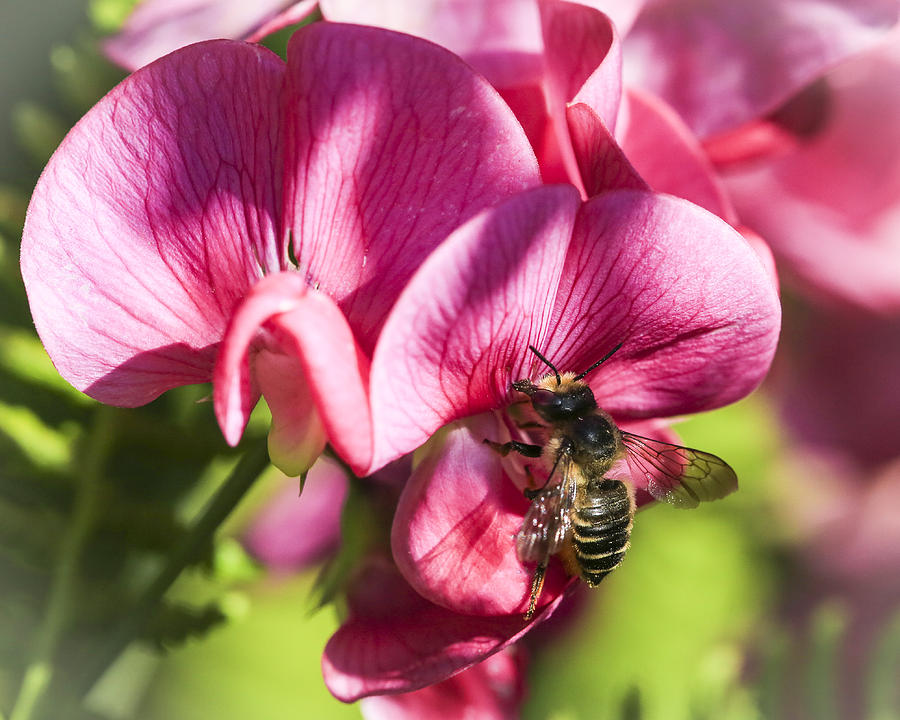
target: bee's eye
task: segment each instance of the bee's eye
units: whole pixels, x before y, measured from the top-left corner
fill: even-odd
[[[552,391],[545,389],[538,389],[531,395],[531,400],[535,408],[539,410],[546,409],[551,409],[559,407],[561,402],[561,397]]]

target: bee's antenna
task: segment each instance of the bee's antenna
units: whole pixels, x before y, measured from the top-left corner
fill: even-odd
[[[588,374],[606,361],[616,352],[622,347],[623,343],[618,343],[615,347],[599,360],[592,365],[586,370],[574,378],[576,380],[581,380]]]
[[[557,383],[557,386],[561,385],[561,377],[559,372],[556,367],[539,352],[533,345],[528,345],[529,349],[553,371],[555,375]]]

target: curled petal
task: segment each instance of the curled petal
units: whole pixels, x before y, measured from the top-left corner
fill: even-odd
[[[575,156],[587,196],[591,197],[607,190],[620,189],[630,189],[649,190],[649,186],[630,162],[600,118],[590,107],[582,103],[577,103],[567,107],[567,118],[569,131]]]
[[[268,435],[268,449],[271,462],[285,474],[292,477],[298,476],[307,471],[324,450],[327,440],[326,433],[311,393],[309,383],[298,358],[294,356],[262,349],[253,358],[253,376],[272,414],[271,426]]]
[[[216,345],[221,339],[234,306],[262,272],[280,268],[278,245],[280,204],[278,112],[284,66],[272,52],[236,42],[216,41],[183,49],[133,74],[109,93],[69,133],[42,174],[31,201],[22,244],[22,272],[37,330],[58,371],[72,384],[102,402],[130,407],[146,403],[173,386],[209,381]]]
[[[549,314],[579,201],[575,189],[569,186],[548,186],[525,192],[479,215],[455,232],[428,258],[398,301],[383,330],[372,365],[372,406],[379,434],[376,458],[396,457],[417,447],[442,425],[454,419],[501,405],[508,394],[511,380],[516,379],[530,342],[537,342],[548,330]]]
[[[555,133],[559,156],[571,181],[577,185],[580,179],[577,162],[568,133],[566,117],[566,104],[571,101],[586,103],[610,130],[614,132],[621,92],[621,53],[617,35],[608,17],[585,5],[549,0],[540,4],[545,60],[547,68],[545,82],[549,115]]]
[[[414,589],[430,601],[455,612],[479,616],[519,615],[527,609],[534,567],[525,567],[516,556],[514,538],[522,523],[529,502],[504,472],[499,454],[483,443],[485,439],[496,440],[499,436],[499,425],[482,416],[446,430],[446,436],[433,445],[406,485],[398,505],[392,531],[392,549],[397,566]],[[566,578],[560,567],[554,564],[549,569],[539,608],[560,597]]]
[[[665,417],[720,406],[744,396],[762,380],[771,362],[780,326],[780,304],[769,275],[750,245],[721,219],[685,201],[673,197],[623,189],[602,194],[584,204],[578,216],[558,295],[552,334],[544,350],[560,369],[581,372],[621,342],[623,347],[589,377],[599,405],[618,417]],[[537,360],[533,364],[535,376],[547,372]]]
[[[217,417],[227,440],[234,444],[239,439],[256,398],[252,391],[256,385],[251,374],[250,353],[266,351],[276,352],[294,359],[298,370],[302,371],[328,438],[335,450],[356,469],[367,468],[371,460],[372,438],[366,386],[368,382],[368,361],[360,351],[341,311],[329,297],[308,288],[296,272],[284,272],[266,277],[254,287],[233,317],[217,360],[214,381],[214,397]],[[276,427],[289,426],[296,421],[297,409],[292,406],[302,389],[300,385],[271,383],[269,396],[271,411],[287,414],[272,421]],[[294,442],[300,449],[278,445],[288,458],[304,454],[302,449],[312,441],[309,437],[295,437]],[[273,371],[271,364],[263,369]],[[279,441],[290,439],[280,435]],[[308,430],[315,433],[315,425]]]
[[[741,0],[722,2],[718,0],[658,0],[647,3],[631,30],[625,44],[626,80],[663,97],[701,138],[727,130],[769,113],[793,94],[838,61],[875,44],[897,23],[900,10],[894,0]]]
[[[514,642],[528,629],[520,615],[489,617],[460,615],[430,603],[411,589],[387,559],[373,558],[359,572],[348,597],[349,617],[327,643],[322,660],[323,675],[328,689],[340,700],[350,702],[369,695],[411,692],[444,680],[503,649]],[[553,608],[549,608],[540,615],[544,616]]]
[[[293,229],[293,245],[299,268],[310,284],[318,285],[337,300],[366,353],[372,352],[379,328],[406,282],[428,254],[461,222],[517,191],[540,183],[536,161],[521,126],[493,88],[454,54],[420,39],[372,28],[315,23],[295,32],[288,49],[288,93],[287,222]]]

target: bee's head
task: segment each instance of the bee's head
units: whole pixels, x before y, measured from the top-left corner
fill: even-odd
[[[551,423],[573,419],[598,408],[591,388],[582,380],[586,375],[607,360],[621,347],[621,343],[579,375],[571,373],[560,374],[556,367],[533,346],[529,345],[530,350],[553,371],[536,385],[527,378],[514,382],[512,388],[529,396],[535,410],[542,419]]]
[[[546,421],[551,423],[573,419],[595,410],[597,406],[594,395],[590,387],[584,382],[572,380],[571,375],[563,376],[558,387],[554,388],[550,387],[555,382],[554,376],[550,376],[540,384],[536,385],[529,380],[521,380],[513,383],[513,388],[528,395],[537,414]]]

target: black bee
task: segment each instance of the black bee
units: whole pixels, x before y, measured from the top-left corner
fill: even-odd
[[[700,502],[722,498],[737,488],[737,478],[731,467],[715,455],[621,431],[608,414],[598,407],[593,392],[583,378],[617,352],[619,345],[581,374],[562,373],[531,345],[530,350],[553,371],[535,384],[526,378],[515,382],[511,387],[528,396],[535,411],[550,431],[545,445],[533,445],[516,441],[505,443],[484,441],[504,456],[512,450],[529,457],[543,457],[550,470],[548,480],[541,489],[525,491],[532,503],[515,538],[517,556],[522,563],[537,563],[525,620],[533,617],[550,557],[558,554],[570,575],[578,575],[590,586],[596,586],[606,575],[620,565],[628,546],[635,510],[634,489],[628,484],[605,476],[624,454],[632,478],[641,477],[653,498],[684,508],[696,507]]]

